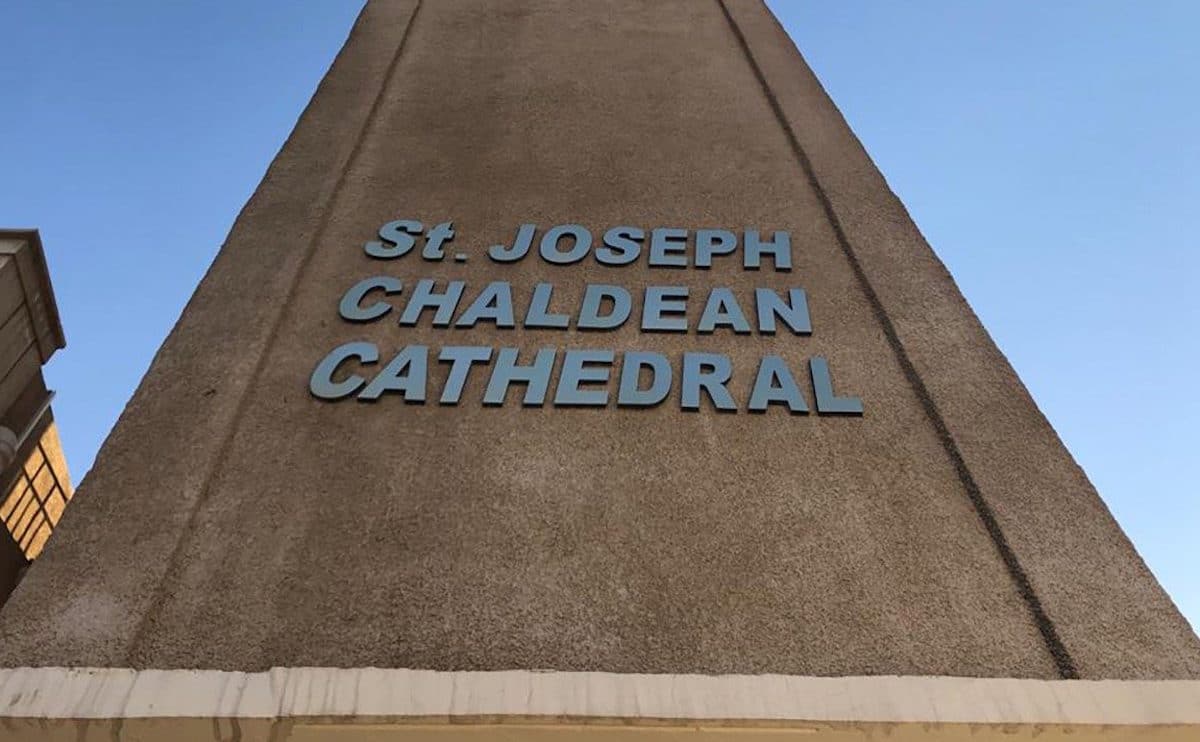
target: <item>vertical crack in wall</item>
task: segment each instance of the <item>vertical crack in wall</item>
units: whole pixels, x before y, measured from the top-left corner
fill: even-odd
[[[231,421],[224,435],[212,464],[205,474],[200,494],[189,516],[187,525],[169,557],[168,567],[155,591],[155,596],[133,635],[126,653],[127,666],[137,667],[136,654],[147,632],[161,608],[168,584],[178,577],[181,568],[179,564],[186,542],[204,505],[211,498],[213,482],[222,462],[226,460],[251,397],[251,390],[261,374],[289,307],[294,301],[307,269],[329,225],[334,206],[337,202],[345,185],[347,176],[358,160],[369,130],[377,117],[386,93],[391,84],[422,5],[422,0],[417,0],[386,70],[378,90],[366,115],[327,200],[321,206],[321,218],[307,243],[293,279],[267,334]],[[361,11],[350,33],[350,39],[370,8],[369,1]]]
[[[897,332],[857,257],[828,196],[816,175],[810,160],[797,138],[750,48],[748,41],[726,5],[727,0],[716,0],[765,95],[810,185],[818,199],[839,245],[868,300],[869,304],[921,405],[934,427],[974,508],[1001,558],[1021,598],[1026,605],[1062,678],[1075,679],[1079,677],[1075,664],[1059,635],[1054,623],[1046,613],[1015,553],[1002,530],[992,508],[981,492],[941,414],[940,410],[908,355]]]

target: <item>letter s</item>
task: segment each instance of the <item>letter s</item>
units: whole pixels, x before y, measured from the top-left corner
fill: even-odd
[[[415,235],[423,234],[423,226],[419,221],[405,220],[396,220],[384,224],[379,230],[378,234],[382,241],[370,241],[364,244],[364,250],[368,256],[380,259],[392,259],[401,257],[411,251],[415,244]]]

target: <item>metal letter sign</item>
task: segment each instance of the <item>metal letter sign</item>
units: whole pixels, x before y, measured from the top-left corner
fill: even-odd
[[[756,369],[738,369],[728,355],[697,350],[674,360],[660,353],[633,350],[494,347],[450,344],[437,348],[410,343],[384,351],[372,342],[356,340],[338,346],[319,359],[308,381],[311,395],[319,400],[374,402],[392,396],[411,404],[460,404],[471,373],[488,375],[481,404],[500,407],[519,394],[523,406],[585,407],[646,408],[675,397],[681,410],[766,413],[774,406],[793,414],[861,416],[864,408],[859,397],[836,394],[828,360],[812,356],[800,371],[809,379],[814,405],[808,405],[795,371],[780,355],[761,356]],[[760,286],[745,296],[721,285],[704,291],[681,285],[649,285],[637,290],[617,284],[584,284],[576,306],[565,306],[552,282],[540,282],[528,292],[502,279],[474,287],[465,281],[371,275],[348,288],[338,300],[338,316],[355,326],[388,322],[399,328],[425,326],[452,334],[482,326],[505,330],[614,332],[633,319],[640,333],[695,334],[698,342],[717,334],[770,336],[782,332],[805,338],[813,334],[806,291],[798,286],[781,292]],[[537,259],[556,270],[591,261],[614,269],[643,261],[651,269],[707,271],[724,263],[748,271],[792,271],[791,241],[788,232],[668,227],[613,226],[595,237],[584,224],[561,224],[542,230],[534,223],[520,224],[509,243],[492,245],[483,254],[499,265]],[[450,220],[427,227],[421,220],[401,219],[384,224],[362,250],[372,261],[417,260],[442,262],[457,235]],[[736,373],[754,374],[748,398],[735,400],[730,383]],[[454,252],[453,262],[467,262],[467,252]],[[431,389],[444,372],[446,381]]]

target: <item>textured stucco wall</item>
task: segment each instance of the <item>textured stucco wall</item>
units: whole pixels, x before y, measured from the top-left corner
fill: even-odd
[[[260,670],[274,666],[538,669],[650,672],[1200,678],[1200,644],[1133,550],[778,26],[758,0],[583,3],[383,0],[371,3],[119,421],[49,548],[0,614],[0,660],[6,665],[77,665]],[[673,402],[648,410],[483,407],[484,374],[472,376],[460,406],[318,402],[307,393],[308,372],[329,348],[357,338],[378,343],[386,355],[407,343],[653,350],[677,359],[692,350],[726,353],[744,370],[765,353],[779,353],[798,369],[810,355],[829,358],[838,387],[863,397],[863,417],[683,413]],[[742,297],[757,286],[806,288],[814,327],[812,337],[642,334],[634,321],[611,333],[399,327],[391,319],[355,327],[337,318],[338,298],[356,280],[378,272],[413,279],[509,280],[519,292],[551,280],[566,307],[577,302],[584,284],[730,286]],[[506,267],[483,259],[482,250],[522,223],[752,228],[790,231],[796,265],[792,273],[748,272],[728,261],[707,272],[525,261]],[[360,248],[385,221],[406,217],[433,223],[453,218],[465,263],[371,262]],[[750,379],[742,371],[732,388],[744,399]],[[436,391],[447,368],[433,365]]]

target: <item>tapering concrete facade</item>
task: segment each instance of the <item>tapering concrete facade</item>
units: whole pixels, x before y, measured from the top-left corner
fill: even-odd
[[[774,18],[759,1],[378,0],[369,4],[112,432],[52,543],[0,614],[0,659],[6,667],[87,667],[255,673],[298,667],[604,673],[618,697],[625,675],[788,675],[806,680],[883,676],[1175,682],[1179,699],[1199,698],[1200,642],[1147,569]]]

